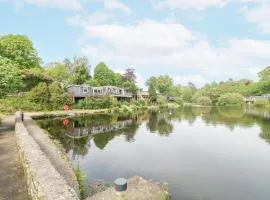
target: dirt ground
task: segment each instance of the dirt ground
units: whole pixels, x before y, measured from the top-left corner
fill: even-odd
[[[0,200],[28,200],[27,188],[22,167],[20,164],[18,151],[17,148],[15,135],[14,130],[14,117],[9,116],[9,117],[4,118],[3,122],[0,126]]]

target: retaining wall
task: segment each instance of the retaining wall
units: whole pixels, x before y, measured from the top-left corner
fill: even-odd
[[[67,162],[60,153],[56,146],[52,142],[48,142],[48,137],[45,132],[40,131],[40,128],[33,122],[31,118],[26,118],[24,123],[21,122],[18,116],[16,120],[15,130],[17,141],[19,151],[21,160],[25,173],[27,181],[29,193],[33,200],[79,200],[79,194],[78,185],[73,171],[68,164],[62,164]],[[65,175],[58,172],[61,171],[60,166],[63,166],[62,170],[65,171]],[[32,129],[29,132],[28,128]],[[37,135],[33,136],[34,132]],[[67,174],[72,175],[70,176],[66,176]],[[45,143],[41,143],[45,141]]]

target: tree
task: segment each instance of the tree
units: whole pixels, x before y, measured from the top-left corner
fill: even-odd
[[[20,74],[23,82],[21,90],[24,91],[28,91],[30,90],[36,86],[41,82],[44,82],[48,84],[52,82],[53,80],[51,77],[46,74],[44,69],[42,68],[32,68],[30,69],[26,69],[20,70]]]
[[[146,85],[149,86],[152,84],[153,86],[154,84],[156,88],[161,94],[168,95],[168,94],[171,89],[173,85],[173,82],[171,78],[167,75],[162,75],[158,77],[155,77],[153,76],[148,79]]]
[[[131,68],[127,68],[125,73],[123,75],[124,80],[127,81],[132,82],[130,83],[135,83],[136,81],[135,69]]]
[[[148,89],[149,97],[151,102],[157,102],[157,95],[155,85],[152,83],[151,82]]]
[[[13,61],[19,67],[17,68],[23,69],[28,68],[26,69],[38,67],[40,66],[41,59],[38,57],[37,52],[34,48],[32,43],[27,36],[21,35],[5,35],[0,37],[0,56],[7,58]]]
[[[182,97],[184,102],[191,102],[192,101],[192,97],[194,93],[194,91],[189,87],[183,87],[182,92]]]
[[[115,86],[122,87],[123,87],[125,81],[122,75],[118,73],[115,73],[115,77],[114,75],[115,81]]]
[[[148,88],[151,84],[156,86],[157,84],[157,78],[153,76],[151,76],[146,82],[146,86],[148,86]]]
[[[115,75],[113,71],[108,68],[105,64],[105,63],[102,62],[100,63],[95,67],[94,74],[94,78],[98,81],[101,86],[111,85],[115,85]]]
[[[227,93],[222,95],[221,95],[218,100],[218,103],[216,103],[220,106],[242,106],[244,103],[244,98],[241,94],[237,93]]]
[[[157,79],[157,88],[160,93],[166,95],[168,95],[169,90],[170,90],[173,85],[173,83],[172,78],[167,75],[162,75],[164,76],[159,76]]]
[[[62,63],[54,62],[56,63],[51,63],[46,66],[46,72],[53,80],[58,82],[64,85],[65,86],[69,84],[69,80],[71,75],[71,72],[70,67],[69,67]]]
[[[63,107],[63,105],[70,105],[72,102],[72,98],[66,93],[58,82],[53,82],[53,83],[49,85],[50,100],[50,104],[53,110],[54,109],[58,109]]]
[[[123,86],[127,92],[131,92],[132,94],[136,94],[138,90],[138,88],[134,83],[127,81],[125,82],[124,82]]]
[[[87,82],[86,80],[86,84],[88,84],[93,87],[97,87],[101,85],[99,83],[96,79],[93,78],[89,79]]]
[[[0,56],[0,98],[5,96],[6,94],[14,92],[18,90],[22,84],[18,69],[16,67],[13,62],[6,58],[4,58]]]
[[[47,84],[42,82],[43,83],[40,83],[34,88],[30,91],[28,95],[29,95],[29,99],[35,103],[39,103],[45,106],[49,105],[50,101],[50,92]]]
[[[90,79],[89,68],[88,59],[85,57],[74,57],[72,62],[67,59],[66,58],[64,62],[67,64],[64,66],[71,68],[71,76],[69,82],[72,84],[82,84],[86,83],[86,81]]]
[[[270,79],[270,66],[267,67],[258,73],[258,75],[262,81],[263,80]]]

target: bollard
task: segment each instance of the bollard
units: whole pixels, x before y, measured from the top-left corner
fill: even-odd
[[[25,113],[21,112],[21,121],[24,121],[24,114]]]
[[[123,178],[119,178],[115,180],[114,183],[115,189],[118,194],[120,194],[126,191],[127,189],[127,180]]]

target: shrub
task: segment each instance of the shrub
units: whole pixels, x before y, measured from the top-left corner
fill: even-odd
[[[74,107],[74,108],[83,109],[103,109],[115,107],[117,105],[117,101],[112,97],[108,97],[96,98],[90,97],[83,100],[80,100]]]
[[[9,97],[5,99],[0,100],[0,111],[4,113],[13,113],[19,110],[32,111],[40,111],[49,109],[47,107],[47,106],[33,102],[26,97],[28,96],[22,96],[18,97]]]
[[[254,101],[254,106],[257,107],[267,107],[269,105],[269,101],[267,100],[258,100]]]
[[[28,94],[28,96],[29,100],[30,100],[35,103],[39,103],[44,105],[48,105],[50,101],[50,94],[48,86],[46,83],[39,83],[38,85],[31,90]]]
[[[32,102],[38,104],[40,104],[42,108],[46,108],[47,110],[62,109],[63,105],[68,104],[66,105],[70,105],[72,104],[72,100],[70,96],[64,91],[59,83],[55,82],[49,85],[45,83],[40,83],[28,93],[28,99]]]
[[[219,106],[242,106],[244,103],[244,98],[241,94],[237,93],[226,93],[219,97],[217,104]]]
[[[175,98],[175,103],[181,106],[183,106],[183,99],[180,97],[175,97],[174,100]]]
[[[59,83],[58,83],[55,82],[50,85],[49,86],[50,98],[49,102],[52,109],[58,109],[63,107],[63,105],[71,105],[72,103],[72,98],[64,91]]]
[[[197,98],[196,102],[198,105],[207,106],[211,106],[212,104],[212,102],[210,98],[205,96],[200,96],[202,97]]]

